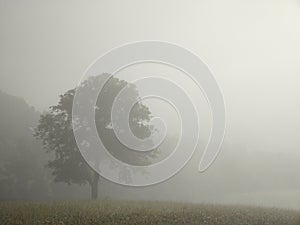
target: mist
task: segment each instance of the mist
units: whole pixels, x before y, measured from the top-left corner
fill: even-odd
[[[7,1],[0,1],[0,25],[1,29],[0,42],[0,82],[1,124],[0,157],[4,163],[8,157],[23,159],[24,168],[34,165],[31,170],[39,173],[28,172],[35,185],[32,189],[10,192],[4,184],[12,172],[2,170],[0,175],[5,182],[1,183],[1,200],[18,200],[89,199],[89,187],[85,185],[55,183],[50,170],[45,167],[49,159],[54,156],[43,150],[42,143],[32,136],[42,114],[48,111],[50,106],[57,105],[60,95],[77,86],[86,68],[98,57],[113,48],[127,43],[143,40],[158,40],[174,43],[187,49],[199,56],[212,72],[223,94],[226,107],[226,132],[219,156],[208,170],[202,173],[198,173],[198,164],[208,141],[211,127],[211,115],[204,95],[183,72],[169,66],[153,63],[144,63],[127,67],[115,74],[116,77],[130,83],[143,76],[160,76],[167,79],[171,79],[187,91],[199,113],[200,138],[195,153],[184,169],[168,180],[159,184],[143,187],[127,187],[113,183],[100,177],[99,190],[99,199],[164,201],[177,202],[226,204],[236,204],[296,209],[300,209],[300,180],[298,174],[300,170],[300,144],[299,140],[300,120],[300,93],[299,89],[300,77],[300,2],[295,0],[283,1],[200,1],[88,1],[43,2],[30,0],[25,2]],[[179,135],[179,121],[176,112],[165,102],[150,99],[143,101],[153,115],[162,117],[168,126],[167,141],[161,147],[156,160],[164,159],[171,151]],[[23,143],[26,143],[30,157],[24,157]],[[143,94],[143,87],[136,86],[138,92]],[[19,147],[14,143],[23,140]]]

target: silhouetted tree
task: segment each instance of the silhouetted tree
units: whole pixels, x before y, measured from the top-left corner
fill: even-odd
[[[73,132],[72,125],[72,109],[73,101],[76,89],[72,89],[61,95],[58,105],[50,107],[50,111],[45,114],[41,115],[39,123],[36,129],[35,136],[42,141],[44,148],[49,152],[55,152],[55,158],[48,163],[48,167],[52,169],[55,182],[61,182],[81,184],[89,184],[91,188],[91,198],[96,199],[98,195],[98,191],[99,175],[92,169],[88,165],[83,158],[77,146]],[[95,120],[98,132],[105,146],[109,149],[110,153],[116,157],[133,164],[143,164],[151,155],[145,155],[131,151],[125,154],[123,148],[126,148],[117,140],[111,125],[111,111],[113,102],[120,90],[127,85],[130,89],[132,94],[130,97],[138,99],[138,93],[134,85],[116,78],[112,77],[107,82],[98,98],[95,109]],[[132,109],[129,122],[132,130],[137,137],[142,138],[148,137],[151,133],[151,127],[147,125],[150,119],[150,110],[144,105],[138,102]],[[98,91],[98,84],[106,78],[109,74],[104,74],[100,76],[91,77],[80,85],[81,90]]]
[[[29,106],[24,100],[24,99],[13,96],[0,91],[0,175],[0,200],[33,199],[40,199],[48,197],[48,184],[47,175],[43,169],[43,162],[47,162],[40,150],[41,146],[32,136],[32,127],[36,126],[40,115],[34,108]]]

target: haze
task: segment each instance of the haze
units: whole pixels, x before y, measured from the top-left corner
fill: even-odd
[[[86,69],[94,59],[115,47],[130,42],[145,40],[160,40],[177,44],[190,50],[199,56],[210,68],[224,94],[227,113],[227,126],[226,135],[220,156],[209,170],[202,174],[197,172],[197,165],[208,138],[210,123],[209,111],[203,97],[181,73],[173,69],[162,66],[138,65],[120,72],[118,76],[130,81],[142,74],[162,74],[167,77],[171,74],[189,90],[201,114],[200,123],[203,127],[199,147],[192,160],[184,170],[172,179],[162,184],[140,189],[126,188],[107,182],[103,186],[102,197],[122,199],[152,199],[172,201],[266,205],[300,209],[300,181],[299,176],[300,144],[299,140],[300,120],[300,93],[299,89],[300,77],[300,2],[295,0],[229,1],[106,1],[0,1],[0,25],[1,29],[0,42],[0,90],[25,99],[27,103],[42,112],[57,103],[59,95],[76,86]],[[149,102],[153,112],[165,116],[169,115],[169,109],[161,103]],[[170,135],[176,136],[176,115],[171,114],[169,123],[172,128]]]

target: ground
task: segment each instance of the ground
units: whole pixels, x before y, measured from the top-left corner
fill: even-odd
[[[299,219],[297,224],[297,218],[300,219],[300,212],[298,211],[278,209],[263,208],[240,206],[228,206],[200,205],[177,203],[141,202],[117,201],[78,201],[74,202],[29,202],[25,203],[11,202],[4,202],[0,203],[0,225],[19,224],[26,224],[30,225],[39,224],[68,224],[72,225],[85,224],[117,224],[115,225],[123,224],[134,225],[153,224],[157,225],[162,224],[194,224],[205,225],[209,224],[216,225],[273,225],[300,224]]]

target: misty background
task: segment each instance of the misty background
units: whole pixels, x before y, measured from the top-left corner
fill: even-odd
[[[37,124],[40,114],[47,110],[49,106],[57,104],[59,95],[76,86],[88,65],[96,58],[114,47],[130,42],[141,40],[160,40],[178,44],[197,54],[210,68],[224,94],[227,113],[227,127],[225,139],[219,156],[213,165],[204,173],[197,173],[198,164],[209,135],[210,119],[209,110],[203,96],[181,72],[163,65],[143,64],[130,67],[119,72],[117,76],[128,81],[152,74],[169,77],[180,83],[191,95],[200,114],[200,140],[199,145],[192,159],[182,171],[170,180],[157,185],[141,188],[129,188],[101,179],[99,187],[99,198],[175,201],[201,203],[246,204],[295,208],[300,209],[300,151],[299,135],[300,123],[299,61],[300,57],[300,1],[233,1],[108,1],[66,1],[62,2],[30,1],[0,1],[0,25],[1,29],[0,42],[0,102],[0,134],[1,140],[0,157],[2,166],[10,159],[16,160],[10,165],[17,165],[17,169],[1,170],[0,188],[1,199],[89,199],[89,187],[53,183],[49,170],[44,167],[49,157],[32,135],[32,130]],[[178,121],[173,111],[164,103],[153,100],[147,102],[153,114],[159,114],[168,120],[170,136],[176,138]],[[20,168],[24,168],[24,174],[19,174]],[[10,186],[6,185],[8,181],[12,182]]]

